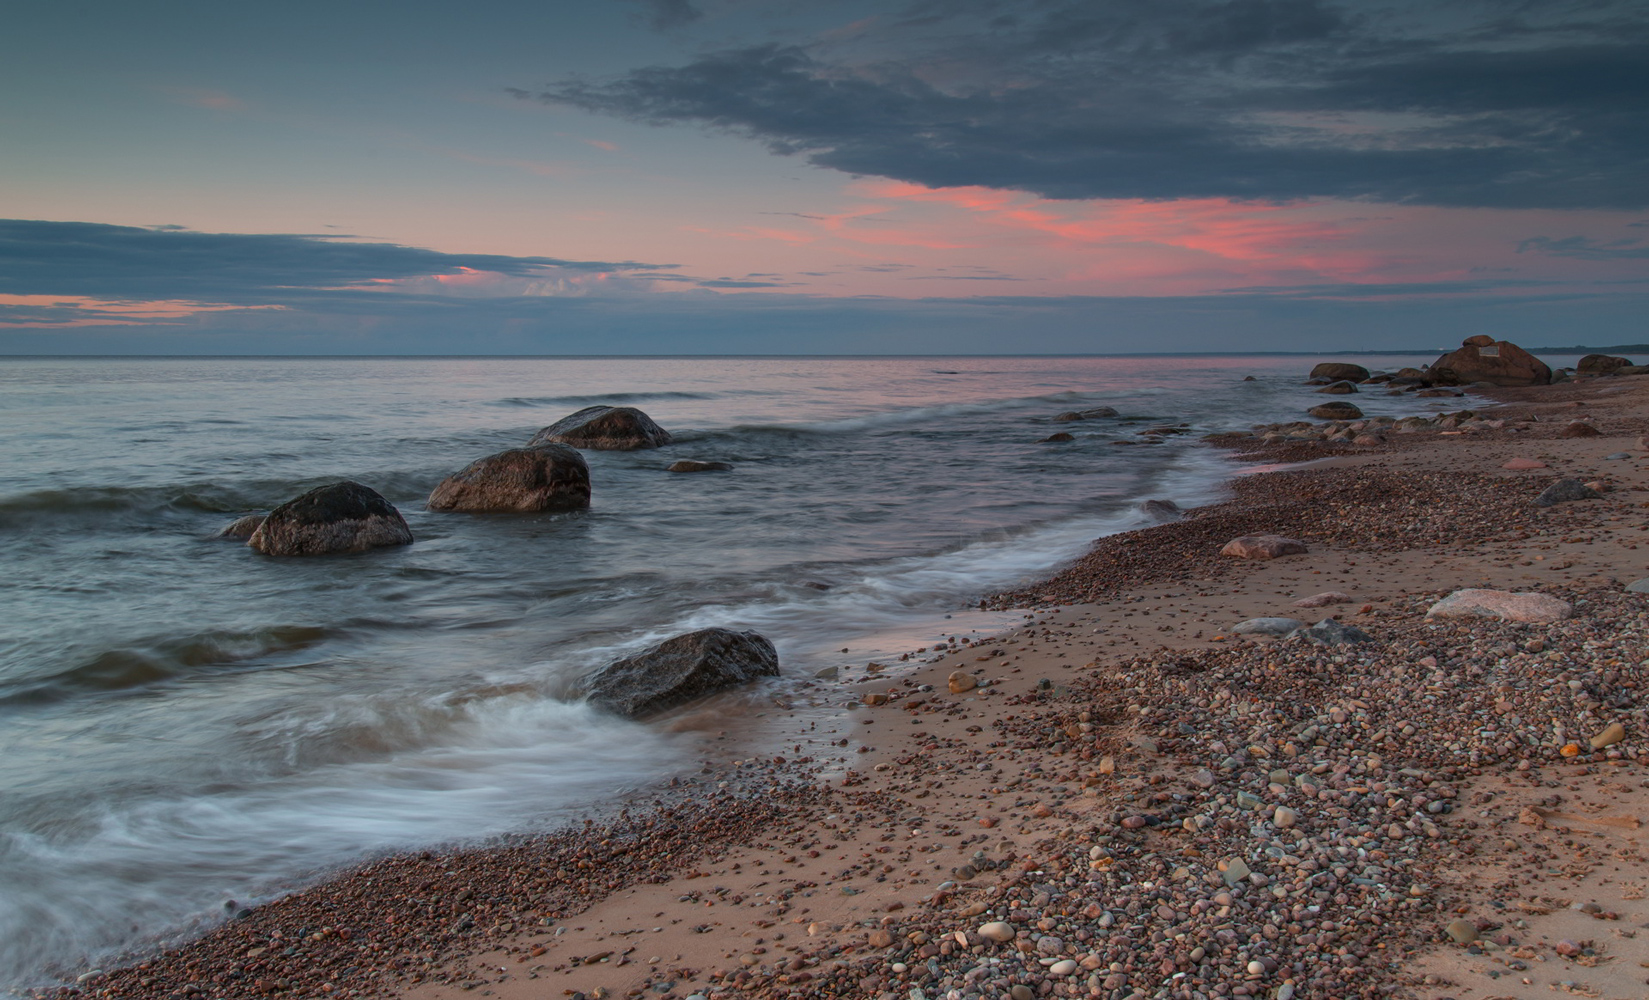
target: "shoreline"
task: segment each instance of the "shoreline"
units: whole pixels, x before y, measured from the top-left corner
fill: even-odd
[[[1619,586],[1646,574],[1626,514],[1645,499],[1644,455],[1605,462],[1644,432],[1649,383],[1615,379],[1501,392],[1497,417],[1596,411],[1605,437],[1551,438],[1561,420],[1468,436],[1396,435],[1379,450],[1266,445],[1248,452],[1270,460],[1333,453],[1332,461],[1239,478],[1232,499],[1171,523],[1106,537],[1049,581],[989,601],[993,608],[1032,608],[1021,628],[962,645],[889,679],[843,687],[882,702],[846,713],[832,740],[847,739],[855,765],[845,777],[818,778],[823,733],[795,733],[795,752],[736,765],[603,826],[518,838],[477,850],[383,858],[266,905],[154,960],[44,994],[122,997],[389,996],[731,996],[1030,996],[1516,996],[1537,957],[1571,960],[1567,982],[1622,974],[1640,996],[1647,972],[1587,955],[1517,943],[1477,948],[1514,976],[1455,993],[1424,978],[1461,981],[1481,956],[1433,947],[1453,920],[1500,916],[1473,883],[1491,841],[1465,824],[1495,828],[1497,865],[1536,856],[1559,828],[1599,834],[1637,874],[1612,878],[1616,897],[1597,905],[1625,931],[1649,916],[1624,887],[1644,878],[1633,827],[1585,822],[1644,815],[1644,711],[1604,700],[1644,680],[1642,600]],[[1588,602],[1575,618],[1540,630],[1483,621],[1427,622],[1430,601],[1462,586],[1539,587]],[[1376,637],[1366,648],[1233,640],[1225,629],[1239,619],[1286,612],[1296,598],[1334,589],[1352,594],[1354,603],[1296,615],[1311,620],[1334,613]],[[1617,482],[1604,499],[1541,509],[1502,481],[1601,471]],[[1584,745],[1588,722],[1625,718],[1626,741],[1566,759],[1536,735],[1538,713],[1560,719]],[[1254,563],[1217,556],[1225,539],[1264,530],[1307,539],[1311,553]],[[1498,456],[1526,450],[1550,459],[1546,470],[1505,474]],[[1451,659],[1506,688],[1490,701],[1451,673]],[[1488,815],[1519,794],[1539,824]],[[946,678],[960,669],[992,684],[952,695]],[[1618,666],[1592,669],[1599,648],[1627,641]],[[1391,690],[1428,691],[1431,707],[1388,698]],[[978,935],[994,921],[1011,925],[1011,942]],[[1579,683],[1547,691],[1539,680],[1562,671]],[[1568,917],[1549,905],[1525,922]]]

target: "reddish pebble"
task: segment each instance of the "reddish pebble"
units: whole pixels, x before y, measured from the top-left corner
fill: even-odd
[[[1142,828],[1146,825],[1146,821],[1145,817],[1137,815],[1133,815],[1127,817],[1122,820],[1122,826],[1126,829],[1134,830]]]

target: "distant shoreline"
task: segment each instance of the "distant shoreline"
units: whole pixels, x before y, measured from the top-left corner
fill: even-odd
[[[1455,347],[1406,349],[1315,351],[1205,351],[1114,353],[891,354],[10,354],[0,353],[0,359],[19,360],[423,360],[551,359],[562,360],[859,360],[917,359],[1104,358],[1170,358],[1183,357],[1232,358],[1442,355]],[[1649,345],[1624,345],[1607,347],[1527,348],[1530,354],[1577,354],[1623,352],[1649,353]]]

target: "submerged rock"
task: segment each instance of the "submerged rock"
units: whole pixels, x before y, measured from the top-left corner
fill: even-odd
[[[560,444],[545,444],[534,447],[508,450],[477,460],[441,482],[430,495],[427,505],[433,511],[506,511],[529,512],[582,509],[590,506],[591,488],[588,467],[584,459],[575,449]]]
[[[1055,422],[1067,422],[1084,420],[1088,419],[1113,418],[1119,415],[1119,411],[1111,407],[1103,406],[1077,411],[1069,411],[1059,414],[1052,418]]]
[[[268,516],[265,514],[250,514],[241,517],[232,522],[219,532],[219,537],[240,539],[245,540],[250,538],[263,523]]]
[[[550,442],[595,450],[635,450],[659,447],[672,442],[672,436],[641,410],[631,407],[617,407],[598,405],[582,409],[541,430],[529,443],[529,448]]]
[[[747,683],[764,676],[779,676],[778,656],[771,642],[756,632],[742,632],[724,628],[711,628],[673,637],[635,656],[619,660],[598,671],[587,688],[590,703],[629,718],[644,717],[703,696]]]
[[[703,461],[682,459],[675,462],[666,470],[673,473],[686,473],[716,471],[731,471],[734,467],[729,463],[713,461]]]
[[[411,544],[414,538],[400,513],[374,490],[352,481],[345,481],[314,489],[275,508],[249,538],[248,546],[264,555],[301,556],[362,552],[372,548]]]
[[[1072,434],[1064,432],[1058,432],[1044,439],[1040,439],[1037,443],[1063,443],[1076,440]]]

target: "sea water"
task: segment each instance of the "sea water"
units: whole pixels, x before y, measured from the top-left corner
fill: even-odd
[[[371,854],[554,826],[694,767],[704,734],[606,717],[580,703],[581,682],[594,668],[679,632],[715,625],[759,630],[776,643],[787,682],[931,644],[983,595],[1045,576],[1100,536],[1144,524],[1135,505],[1148,497],[1194,506],[1218,500],[1236,466],[1200,435],[1293,418],[1324,399],[1302,384],[1310,359],[1237,357],[997,358],[388,358],[6,359],[0,362],[0,899],[0,987],[50,981],[210,922],[229,900],[254,902]],[[676,436],[661,450],[587,453],[594,493],[589,511],[540,515],[432,513],[422,506],[434,484],[476,458],[525,443],[543,425],[590,404],[639,406]],[[343,478],[370,485],[403,512],[416,543],[348,557],[267,558],[217,534],[230,520]],[[1469,403],[1370,393],[1352,397],[1369,415],[1422,412]],[[668,474],[678,458],[729,462],[733,472]],[[1114,406],[1120,418],[1054,423],[1059,412]],[[1390,370],[1428,358],[1384,356],[1354,360]],[[1188,432],[1145,439],[1142,428],[1184,422]],[[1061,430],[1074,442],[1038,443]]]

